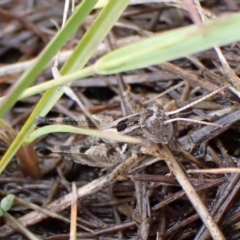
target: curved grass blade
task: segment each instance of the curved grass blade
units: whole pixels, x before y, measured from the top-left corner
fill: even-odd
[[[98,74],[111,74],[146,67],[152,65],[161,63],[199,52],[217,46],[231,43],[240,39],[239,23],[240,21],[240,13],[229,15],[216,20],[206,21],[201,29],[196,25],[181,28],[163,33],[151,38],[134,43],[111,52],[98,60],[95,65],[95,69]]]
[[[32,142],[36,139],[42,136],[47,134],[56,132],[56,133],[60,132],[67,133],[80,134],[98,137],[120,142],[137,143],[141,143],[141,140],[133,137],[119,134],[114,132],[104,131],[95,130],[89,129],[85,129],[77,127],[66,125],[55,125],[53,126],[48,126],[42,127],[32,132],[29,136],[25,141],[26,142],[23,143],[28,144]]]

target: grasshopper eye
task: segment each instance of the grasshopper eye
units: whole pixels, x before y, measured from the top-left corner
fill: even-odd
[[[38,146],[35,148],[35,152],[36,151],[41,154],[44,155],[49,155],[53,152],[46,146],[42,145]]]

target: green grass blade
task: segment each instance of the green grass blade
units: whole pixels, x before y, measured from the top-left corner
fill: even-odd
[[[51,60],[56,54],[64,45],[71,37],[76,31],[86,17],[87,17],[94,6],[98,0],[85,0],[80,5],[76,10],[76,11],[69,19],[63,28],[59,30],[59,31],[42,52],[33,64],[20,78],[11,88],[4,100],[0,102],[0,118],[14,105],[18,98],[21,93],[34,82],[36,78],[45,68]]]
[[[77,9],[64,26],[65,27],[59,31],[63,33],[61,34],[58,33],[49,44],[54,47],[56,46],[52,43],[56,43],[60,47],[55,49],[56,50],[51,53],[56,52],[50,57],[45,49],[38,59],[34,64],[32,68],[37,68],[36,64],[40,61],[43,54],[45,61],[47,62],[43,63],[44,67],[48,62],[49,57],[49,62],[52,57],[59,51],[61,47],[58,41],[63,42],[63,40],[67,41],[71,36],[73,34],[68,34],[74,31],[76,31],[84,19],[90,12],[94,6],[97,0],[87,0],[82,2]],[[33,123],[36,115],[32,114],[31,115],[17,136],[4,155],[0,162],[0,173],[1,173],[18,150],[22,144],[24,140],[33,129],[34,128]],[[24,78],[21,76],[21,82],[23,78],[24,84],[23,88],[21,84],[21,91],[23,91],[27,85],[25,81],[28,81],[28,78],[35,76],[40,72],[37,69],[37,73],[34,74],[30,68],[26,73],[23,74]],[[41,111],[41,107],[45,107],[48,104],[47,97],[44,102],[43,100],[35,113],[36,114]],[[19,98],[19,94],[15,94],[13,103]],[[2,110],[2,115],[6,111],[11,104],[9,106]],[[8,103],[7,96],[4,100],[4,102]],[[67,32],[70,28],[71,32]],[[46,58],[44,53],[48,55]],[[49,49],[48,45],[46,48]]]
[[[79,71],[74,72],[69,74],[68,75],[59,77],[60,78],[50,80],[29,88],[27,89],[22,93],[20,95],[18,99],[18,100],[22,99],[39,94],[48,90],[52,88],[55,88],[64,85],[69,84],[75,81],[80,79],[85,78],[94,74],[95,73],[92,65]],[[4,98],[3,96],[0,100],[0,101]]]
[[[94,53],[96,49],[106,36],[127,6],[128,6],[129,0],[122,0],[120,1],[110,1],[106,6],[101,12],[91,27],[88,31],[84,36],[77,48],[75,49],[74,53],[66,63],[61,70],[61,74],[65,75],[65,74],[81,69],[86,63]]]
[[[101,42],[110,30],[114,24],[118,19],[128,4],[129,0],[123,0],[119,1],[111,1],[101,12],[89,30],[78,45],[73,54],[60,72],[64,75],[73,72],[82,68],[87,62],[92,55],[96,48]],[[42,116],[46,114],[61,96],[63,92],[62,89],[57,88],[53,88],[45,93],[39,102],[24,126],[23,127],[16,138],[7,151],[3,157],[0,163],[0,173],[1,173],[24,141],[33,129],[34,127],[33,123],[37,115],[38,116]]]
[[[111,1],[100,13],[90,28],[83,37],[75,49],[72,55],[64,65],[60,72],[64,76],[80,69],[84,66],[93,54],[98,46],[103,40],[120,16],[128,4],[129,0],[124,0],[120,1]],[[32,114],[34,117],[39,116],[44,116],[55,104],[62,95],[64,90],[60,88],[52,88],[45,93],[42,98],[39,102]],[[92,69],[92,75],[95,74],[94,69]]]
[[[157,36],[128,45],[112,52],[99,59],[95,65],[96,72],[100,74],[111,74],[146,67],[155,64],[157,64],[172,60],[202,51],[217,46],[231,43],[240,39],[239,22],[240,24],[240,14],[238,13],[215,20],[209,21],[201,28],[196,25],[185,27],[160,34]]]

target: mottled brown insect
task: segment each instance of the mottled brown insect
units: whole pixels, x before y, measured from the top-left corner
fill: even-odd
[[[94,140],[87,145],[73,146],[52,146],[48,145],[38,146],[35,150],[44,155],[48,155],[52,153],[56,153],[66,157],[66,158],[85,165],[101,167],[110,167],[122,161],[131,156],[130,148],[136,152],[140,151],[140,146],[135,146],[124,143],[116,143],[112,145],[101,139]],[[110,128],[115,128],[117,132],[122,134],[142,138],[144,144],[150,144],[151,141],[155,143],[160,143],[167,144],[173,135],[172,123],[163,124],[165,123],[163,122],[170,119],[164,112],[162,106],[156,103],[152,104],[149,104],[147,108],[142,110],[141,112],[119,120]],[[36,126],[42,126],[56,124],[62,124],[90,128],[95,128],[95,126],[91,120],[87,117],[83,116],[75,119],[67,117],[68,118],[50,118],[38,117],[36,120]],[[115,120],[108,116],[98,115],[93,117],[98,124],[102,123],[104,128]]]
[[[225,88],[225,86],[190,104],[189,105],[170,113],[165,113],[162,106],[160,104],[156,103],[149,104],[146,108],[135,107],[130,98],[128,98],[128,102],[130,102],[130,108],[134,112],[137,108],[139,112],[121,119],[115,120],[111,117],[102,115],[93,115],[92,117],[97,124],[102,126],[103,129],[113,129],[122,134],[140,138],[142,139],[142,145],[137,145],[122,143],[111,143],[102,139],[95,139],[92,141],[88,141],[88,144],[84,145],[71,146],[51,146],[49,145],[39,146],[35,149],[40,153],[46,155],[54,153],[59,154],[78,163],[79,163],[91,166],[102,167],[110,167],[124,161],[137,153],[141,153],[141,147],[149,146],[160,143],[161,144],[168,144],[172,138],[173,134],[173,130],[172,121],[178,120],[191,121],[193,120],[180,118],[176,119],[170,119],[168,115],[178,112],[199,102],[215,94]],[[62,124],[82,127],[85,128],[96,128],[94,123],[90,118],[83,116],[76,118],[52,118],[38,117],[36,120],[36,125],[40,126],[56,124]],[[215,124],[198,121],[194,122],[212,125],[217,125]]]

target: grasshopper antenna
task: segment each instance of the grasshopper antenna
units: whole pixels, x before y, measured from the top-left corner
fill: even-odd
[[[227,86],[224,86],[220,88],[205,96],[185,106],[176,110],[168,112],[166,112],[167,115],[171,115],[182,111],[190,107],[191,107],[196,104],[216,94],[226,88],[230,86],[229,85],[225,85]]]
[[[171,119],[164,121],[164,124],[168,124],[176,121],[183,121],[196,123],[206,125],[214,126],[218,127],[222,127],[222,125],[214,123],[204,121],[192,119],[184,118],[173,118],[175,119]]]

